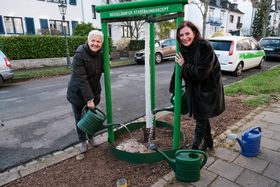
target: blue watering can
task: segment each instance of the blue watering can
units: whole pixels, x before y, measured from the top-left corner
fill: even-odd
[[[259,154],[261,141],[261,127],[256,127],[249,129],[249,130],[242,133],[242,140],[241,140],[238,138],[236,138],[241,148],[241,154],[247,157],[253,157]]]

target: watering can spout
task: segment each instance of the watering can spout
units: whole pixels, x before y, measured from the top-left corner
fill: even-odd
[[[241,150],[243,150],[244,152],[245,148],[246,142],[242,140],[241,140],[238,138],[236,138],[236,139],[239,144],[241,148]]]

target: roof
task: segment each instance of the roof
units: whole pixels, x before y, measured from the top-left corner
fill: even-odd
[[[227,0],[220,0],[220,4],[218,4],[216,0],[210,0],[210,1],[209,5],[212,6],[213,6],[229,10],[230,11],[236,12],[241,14],[245,14],[244,13],[240,11],[237,7],[237,4],[236,3],[232,3]]]

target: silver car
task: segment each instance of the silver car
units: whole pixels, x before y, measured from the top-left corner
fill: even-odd
[[[157,64],[162,62],[165,58],[166,59],[174,58],[176,53],[176,39],[163,39],[165,40],[161,40],[155,43],[155,61]],[[136,52],[134,58],[135,62],[136,62],[139,64],[143,64],[145,60],[145,57],[144,50],[143,50]]]
[[[0,86],[4,84],[4,82],[9,81],[7,80],[12,80],[14,76],[14,73],[11,68],[11,64],[10,64],[9,60],[1,50],[0,51]]]

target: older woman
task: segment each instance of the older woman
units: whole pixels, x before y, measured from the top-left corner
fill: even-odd
[[[76,127],[79,139],[82,143],[81,142],[80,152],[83,153],[87,151],[87,146],[86,142],[87,138],[87,135],[77,127],[77,124],[81,118],[82,108],[86,105],[90,108],[94,108],[99,104],[100,100],[101,89],[100,78],[103,71],[103,58],[101,53],[101,49],[103,41],[103,32],[96,30],[92,30],[88,35],[88,39],[86,44],[80,45],[75,52],[73,60],[73,70],[71,78],[68,85],[67,96],[68,101],[71,103],[75,119]],[[93,137],[88,137],[90,143],[94,146]]]
[[[198,28],[190,21],[184,21],[179,26],[177,30],[177,40],[179,44],[180,52],[176,55],[175,60],[181,67],[181,75],[184,80],[186,87],[187,103],[181,103],[187,105],[189,116],[193,116],[196,121],[195,135],[192,146],[192,149],[200,149],[205,150],[213,148],[213,140],[211,134],[211,129],[209,119],[210,118],[220,115],[225,109],[223,84],[222,83],[220,65],[217,57],[208,41],[201,38]],[[170,86],[170,92],[174,93],[174,72],[173,74]],[[204,142],[201,148],[200,146],[203,139]]]

